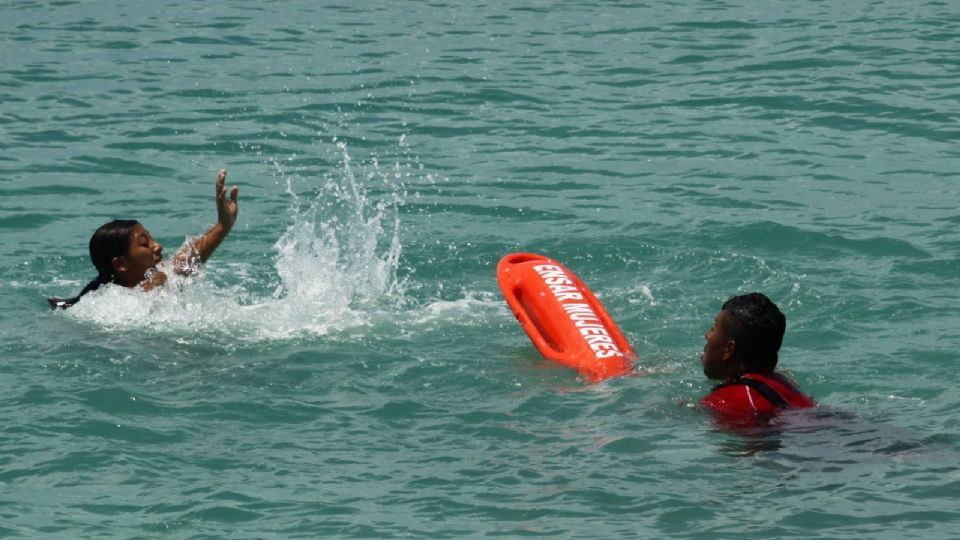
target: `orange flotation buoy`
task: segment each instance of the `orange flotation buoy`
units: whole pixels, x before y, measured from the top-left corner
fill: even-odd
[[[557,261],[541,255],[526,253],[513,253],[502,258],[497,267],[497,280],[507,303],[539,352],[546,358],[575,369],[592,382],[630,373],[632,369],[632,362],[637,356],[620,330],[596,297],[576,275]]]

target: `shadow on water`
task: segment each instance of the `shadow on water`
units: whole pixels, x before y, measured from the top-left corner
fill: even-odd
[[[720,452],[734,457],[761,456],[767,453],[768,457],[787,463],[805,463],[824,468],[870,462],[878,459],[907,460],[924,456],[928,457],[945,452],[955,453],[955,446],[944,436],[923,434],[907,429],[862,418],[849,412],[827,407],[785,411],[772,416],[733,420],[714,417],[715,430],[734,436],[725,439],[720,445]]]

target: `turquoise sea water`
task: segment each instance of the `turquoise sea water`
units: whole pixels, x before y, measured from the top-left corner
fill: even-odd
[[[142,2],[7,1],[0,5],[0,261],[5,308],[0,315],[0,536],[31,538],[521,538],[952,538],[960,521],[960,418],[956,377],[960,260],[960,59],[960,5],[950,2],[355,2]],[[753,441],[725,431],[691,405],[712,387],[698,366],[704,331],[726,297],[754,289],[770,294],[789,318],[781,365],[834,414],[786,416],[782,430]],[[512,251],[542,252],[565,263],[594,289],[639,351],[638,376],[591,384],[539,357],[501,300],[493,274],[498,258]],[[164,294],[98,291],[69,312],[49,312],[45,296],[74,294],[94,275],[85,248],[93,229],[112,218],[138,218],[170,252],[214,221],[213,180],[220,167],[240,189],[239,224],[199,278]]]

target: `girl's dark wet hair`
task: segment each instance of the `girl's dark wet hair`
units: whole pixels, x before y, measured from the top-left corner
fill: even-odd
[[[756,292],[730,298],[722,307],[722,311],[728,315],[729,327],[725,329],[736,342],[738,347],[743,353],[743,357],[749,364],[748,369],[759,372],[772,371],[778,363],[778,352],[781,346],[786,327],[786,318],[776,305],[765,295]]]
[[[51,308],[67,308],[75,304],[83,295],[98,289],[101,285],[113,282],[115,278],[112,262],[113,258],[127,254],[129,247],[130,238],[134,229],[139,223],[135,220],[115,220],[103,225],[95,231],[89,242],[89,249],[91,260],[99,275],[85,286],[79,294],[71,298],[48,298]]]

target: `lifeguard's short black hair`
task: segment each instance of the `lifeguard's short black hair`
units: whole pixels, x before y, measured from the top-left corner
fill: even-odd
[[[732,297],[723,304],[722,310],[726,315],[727,326],[725,330],[728,336],[736,342],[736,347],[742,355],[747,369],[760,372],[771,371],[777,366],[778,354],[786,328],[786,318],[780,310],[768,297],[761,293],[755,292]]]

